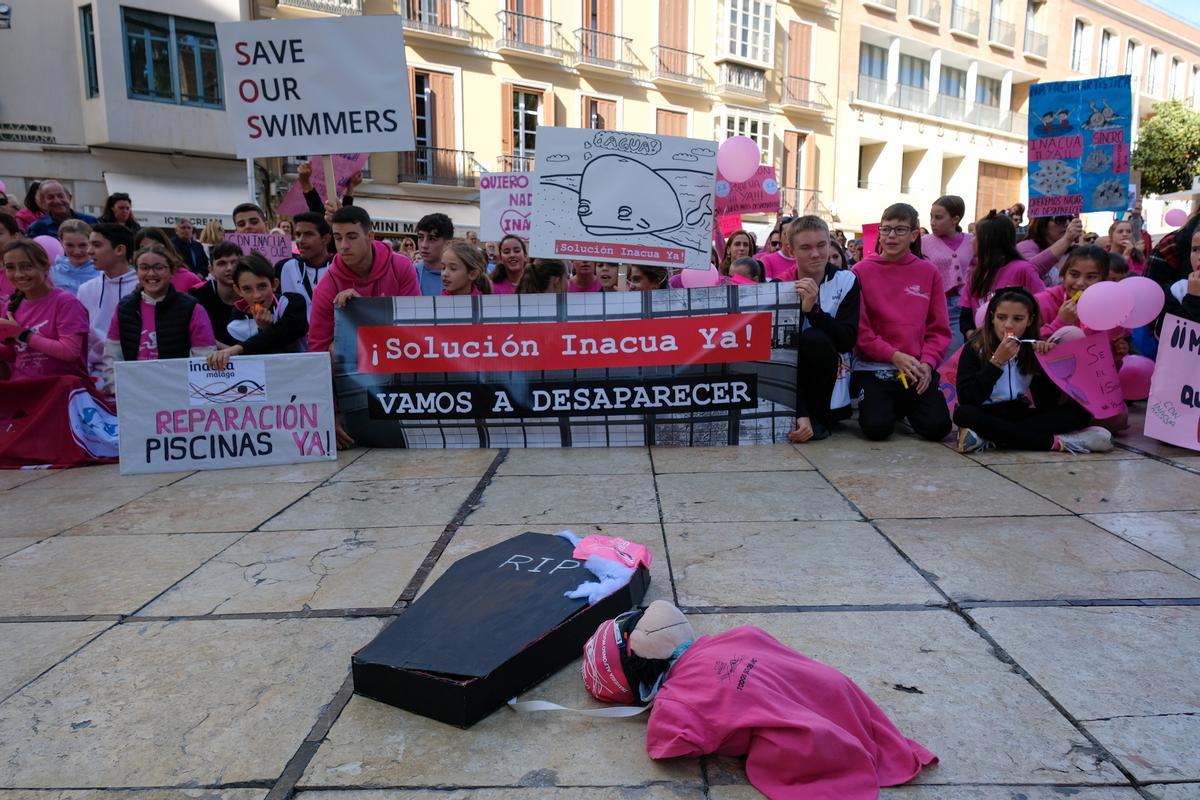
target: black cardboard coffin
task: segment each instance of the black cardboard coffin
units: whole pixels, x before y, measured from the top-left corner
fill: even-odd
[[[352,656],[354,692],[459,727],[468,727],[580,656],[584,645],[600,623],[640,604],[650,581],[649,572],[642,566],[627,586],[590,607],[585,600],[564,598],[565,592],[595,578],[579,560],[572,558],[573,544],[559,536],[526,532],[455,562],[430,588],[371,642]]]

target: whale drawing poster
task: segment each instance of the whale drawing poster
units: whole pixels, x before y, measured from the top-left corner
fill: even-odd
[[[717,145],[713,142],[689,138],[586,129],[539,128],[536,180],[529,252],[534,257],[708,269],[714,216],[714,191]]]

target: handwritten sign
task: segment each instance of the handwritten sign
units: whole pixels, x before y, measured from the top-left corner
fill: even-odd
[[[263,256],[273,265],[292,256],[292,244],[286,234],[277,233],[271,234],[226,232],[223,238],[238,245],[245,254],[256,252]]]
[[[533,197],[533,174],[524,172],[507,172],[503,173],[487,173],[479,178],[480,200],[480,226],[479,237],[487,241],[497,241],[510,234],[529,240],[532,227]]]
[[[1132,110],[1130,75],[1097,79],[1033,84],[1030,88],[1030,107],[1028,139],[1030,215],[1034,217],[1102,211],[1122,211],[1129,207],[1129,150]]]
[[[1164,320],[1147,408],[1144,431],[1145,435],[1174,445],[1200,451],[1200,324],[1168,314]]]
[[[337,194],[340,198],[345,194],[349,179],[353,174],[365,167],[369,154],[365,153],[333,154],[332,157],[337,187]],[[278,215],[291,216],[309,211],[308,205],[304,198],[303,192],[298,181],[293,183],[277,208]],[[323,167],[315,159],[312,177],[312,186],[318,193],[323,203],[329,200]]]
[[[1078,402],[1099,420],[1118,415],[1125,407],[1121,387],[1112,353],[1112,347],[1107,333],[1094,333],[1083,338],[1058,344],[1048,354],[1038,354],[1037,358],[1048,376],[1064,393]]]
[[[764,165],[748,180],[741,182],[732,182],[723,177],[719,170],[716,177],[715,192],[715,210],[718,215],[766,212],[779,212],[780,204],[779,187],[773,166]]]

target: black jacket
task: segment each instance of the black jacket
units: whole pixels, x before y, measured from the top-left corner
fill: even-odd
[[[821,291],[818,302],[804,316],[811,327],[823,332],[830,338],[839,353],[851,352],[857,340],[861,297],[861,285],[851,270],[840,270],[832,265],[827,265],[825,275],[819,287]]]
[[[234,342],[242,345],[244,355],[258,355],[296,352],[299,344],[308,331],[307,306],[305,298],[300,294],[288,292],[281,295],[287,302],[282,314],[274,324],[241,342]],[[252,316],[235,308],[232,312],[231,321],[248,319]]]
[[[962,350],[959,362],[956,381],[957,401],[959,405],[982,406],[991,396],[998,380],[1002,377],[1004,372],[1001,368],[981,359],[972,341],[968,341]],[[1051,408],[1059,404],[1065,398],[1061,391],[1045,373],[1039,362],[1031,381],[1030,390],[1035,406],[1041,409]]]
[[[198,301],[207,313],[213,328],[214,336],[217,341],[227,347],[238,343],[228,332],[227,328],[234,307],[225,303],[220,297],[213,281],[209,280],[202,285],[190,290],[189,294]]]
[[[190,328],[191,321],[197,301],[188,295],[180,293],[172,287],[168,287],[167,295],[154,305],[158,358],[163,359],[188,357],[191,351]],[[123,359],[127,361],[137,361],[142,329],[142,292],[139,288],[122,298],[117,307],[118,328]]]
[[[189,270],[202,277],[207,277],[209,273],[209,260],[201,243],[193,239],[185,242],[178,237],[172,237],[172,244]]]

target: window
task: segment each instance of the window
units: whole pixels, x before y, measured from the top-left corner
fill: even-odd
[[[526,158],[534,157],[536,150],[536,138],[539,121],[539,111],[543,94],[539,91],[532,91],[514,87],[512,103],[512,154]]]
[[[683,137],[688,136],[688,114],[684,112],[662,109],[656,109],[656,133],[660,135],[678,136]]]
[[[1080,19],[1076,19],[1074,24],[1070,62],[1070,68],[1077,72],[1087,72],[1090,66],[1091,26]]]
[[[609,130],[617,128],[616,101],[586,96],[582,96],[581,127],[602,130]]]
[[[762,159],[766,164],[771,162],[771,139],[770,122],[756,117],[730,113],[717,120],[718,125],[717,134],[722,139],[738,136],[745,136],[754,140],[759,146]]]
[[[914,56],[900,55],[900,66],[898,82],[902,85],[922,89],[928,86],[930,66],[929,61]]]
[[[1192,77],[1190,89],[1190,103],[1193,108],[1200,108],[1200,79],[1200,66],[1192,66]]]
[[[966,85],[967,77],[965,71],[957,68],[942,66],[940,72],[940,78],[939,93],[944,96],[965,99],[966,95]]]
[[[132,98],[220,108],[223,104],[216,34],[213,23],[122,7],[122,15],[126,55],[128,96]]]
[[[1109,29],[1104,29],[1101,36],[1099,57],[1098,76],[1103,77],[1116,74],[1117,66],[1117,55],[1118,37],[1116,33]]]
[[[84,81],[86,92],[86,97],[93,98],[99,96],[99,87],[95,45],[93,9],[91,5],[86,5],[79,8],[80,22],[81,50],[83,59]]]
[[[1159,94],[1161,87],[1161,80],[1162,52],[1156,49],[1151,49],[1147,63],[1146,82],[1147,92],[1153,95]]]
[[[984,76],[977,76],[975,103],[995,108],[1000,108],[1002,80]]]
[[[884,48],[863,42],[861,45],[859,75],[874,78],[886,81],[887,71],[888,51]]]
[[[1179,59],[1173,57],[1171,61],[1171,66],[1168,78],[1168,97],[1172,100],[1179,100],[1183,98],[1185,77],[1183,62]]]
[[[774,23],[774,3],[761,0],[727,0],[729,12],[729,28],[728,51],[730,55],[762,63],[772,63],[772,35]]]

